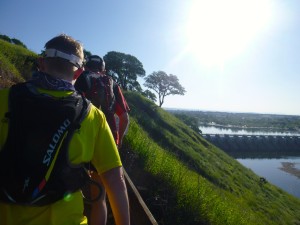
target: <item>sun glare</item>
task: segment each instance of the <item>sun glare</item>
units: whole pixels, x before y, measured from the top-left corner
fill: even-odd
[[[272,16],[271,3],[269,0],[194,0],[189,12],[185,33],[188,44],[188,52],[194,55],[195,58],[202,64],[209,66],[222,65],[227,61],[239,55],[259,33],[262,30],[269,24]]]

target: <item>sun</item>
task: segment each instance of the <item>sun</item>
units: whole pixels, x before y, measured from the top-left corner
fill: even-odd
[[[227,61],[239,55],[270,22],[272,17],[272,13],[271,0],[194,0],[188,13],[188,19],[185,28],[185,38],[187,42],[187,46],[188,52],[194,56],[200,63],[209,66],[222,65]]]

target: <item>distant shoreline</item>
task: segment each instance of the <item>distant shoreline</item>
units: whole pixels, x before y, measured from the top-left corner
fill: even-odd
[[[244,126],[228,125],[224,125],[213,123],[206,123],[200,122],[199,124],[203,126],[214,127],[219,127],[229,129],[236,129],[240,130],[245,129],[243,130],[251,129],[255,129],[260,130],[258,129],[267,130],[284,130],[284,131],[287,129],[280,129],[273,127],[250,127]]]
[[[295,176],[299,179],[300,179],[300,170],[295,167],[295,165],[298,163],[285,162],[280,163],[282,164],[282,167],[278,168],[281,170]]]

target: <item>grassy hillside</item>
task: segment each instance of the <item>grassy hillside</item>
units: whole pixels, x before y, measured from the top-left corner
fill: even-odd
[[[222,151],[209,143],[175,117],[136,93],[125,93],[131,108],[131,122],[129,131],[126,137],[124,149],[122,155],[126,169],[138,187],[142,186],[146,190],[141,192],[154,215],[161,224],[202,224],[263,225],[272,224],[276,225],[293,224],[300,224],[300,200],[267,182],[261,182],[258,176]]]
[[[153,103],[136,93],[126,92],[126,97],[131,108],[130,119],[130,126],[121,153],[125,168],[140,191],[145,201],[156,218],[161,225],[193,225],[198,224],[229,225],[300,225],[300,200],[288,194],[282,190],[268,183],[261,182],[258,176],[219,149],[214,146],[171,114],[158,107]],[[37,55],[24,48],[10,44],[0,40],[0,88],[9,86],[13,83],[28,79],[33,65]]]
[[[31,72],[35,62],[37,58],[37,54],[22,47],[18,45],[12,44],[0,39],[0,88],[8,87],[15,83],[23,81],[31,76]]]

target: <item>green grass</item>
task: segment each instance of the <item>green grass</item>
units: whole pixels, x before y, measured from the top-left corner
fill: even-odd
[[[300,200],[269,183],[261,184],[258,176],[222,151],[206,141],[200,136],[176,118],[136,93],[125,93],[131,108],[131,121],[129,131],[125,139],[127,148],[135,154],[143,171],[150,174],[156,180],[155,185],[148,184],[152,193],[159,193],[166,186],[168,194],[165,198],[173,204],[166,204],[163,219],[160,218],[161,224],[230,224],[261,225],[274,224],[300,224]],[[138,183],[143,181],[136,180],[133,182]]]
[[[17,83],[28,79],[31,77],[31,73],[35,62],[37,58],[37,54],[24,48],[20,46],[9,43],[3,40],[0,40],[0,88],[7,87],[11,86],[13,83]]]

